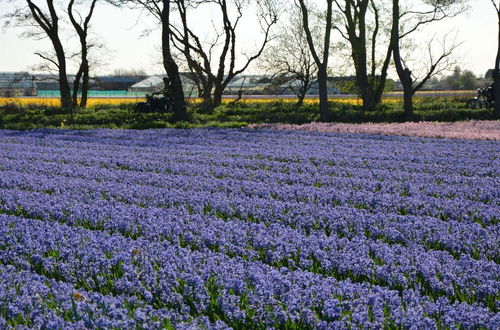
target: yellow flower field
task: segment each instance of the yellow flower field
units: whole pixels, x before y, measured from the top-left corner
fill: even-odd
[[[32,105],[55,106],[60,106],[60,98],[49,98],[27,97],[22,97],[10,98],[0,97],[0,106],[8,104],[14,104],[23,106]],[[136,98],[88,98],[88,106],[92,106],[106,104],[117,104],[115,105],[126,103],[137,103],[142,99]]]
[[[55,106],[60,106],[60,102],[59,98],[32,97],[17,97],[13,98],[5,97],[0,97],[0,106],[8,104],[14,104],[22,106],[32,105]],[[474,95],[474,91],[434,91],[432,92],[422,92],[415,95],[414,99],[417,103],[423,99],[433,97],[446,98],[469,97]],[[92,98],[88,98],[88,106],[103,105],[115,105],[135,103],[142,101],[145,98],[139,97],[126,97]],[[296,98],[252,97],[244,97],[238,102],[249,103],[268,103],[275,102],[279,100],[285,102],[296,102]],[[361,105],[362,101],[360,97],[350,96],[340,96],[332,96],[329,100],[340,103],[346,103],[356,105]],[[402,93],[398,92],[394,92],[385,96],[383,100],[383,104],[388,104],[402,102]],[[303,103],[310,104],[314,104],[319,102],[318,97],[306,97]],[[201,98],[190,98],[189,103],[197,103],[201,102]],[[231,98],[225,98],[222,103],[227,103],[234,100]]]

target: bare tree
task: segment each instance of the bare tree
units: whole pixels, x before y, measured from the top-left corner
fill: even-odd
[[[52,54],[45,52],[40,52],[34,53],[57,68],[57,73],[59,82],[61,106],[65,109],[72,111],[73,108],[71,100],[70,87],[68,81],[66,56],[64,48],[60,38],[59,17],[53,0],[49,0],[41,1],[36,3],[32,0],[25,0],[25,6],[17,8],[3,17],[7,20],[5,25],[12,25],[16,26],[33,28],[36,30],[27,35],[37,38],[49,38],[52,44],[55,55],[55,58]]]
[[[424,0],[420,5],[418,10],[409,8],[401,10],[400,0],[393,0],[391,40],[395,67],[403,88],[404,96],[404,111],[406,120],[411,120],[413,113],[413,106],[412,99],[414,94],[432,77],[453,67],[455,64],[451,57],[452,53],[460,45],[453,41],[448,45],[449,39],[447,35],[443,37],[441,44],[440,51],[436,55],[434,38],[430,39],[427,44],[428,59],[427,60],[428,68],[421,78],[417,81],[416,77],[404,59],[401,54],[401,40],[405,38],[422,27],[436,21],[440,21],[447,18],[456,16],[465,9],[463,1],[449,0]],[[422,63],[422,58],[418,60]]]
[[[500,2],[496,4],[495,0],[491,0],[492,3],[495,9],[497,14],[499,27],[498,38],[498,45],[493,74],[494,87],[495,105],[494,111],[495,117],[500,118],[500,61]]]
[[[78,105],[78,94],[81,88],[82,95],[80,105],[85,108],[87,101],[87,93],[89,86],[89,67],[88,50],[97,44],[88,42],[89,25],[97,0],[91,0],[89,12],[83,20],[79,12],[74,9],[75,0],[70,0],[67,8],[69,19],[76,32],[81,46],[81,50],[75,54],[68,56],[68,50],[62,45],[60,23],[62,20],[59,16],[56,9],[56,3],[52,0],[40,1],[36,3],[32,0],[26,0],[26,6],[17,9],[3,17],[8,17],[6,25],[13,24],[20,27],[31,28],[23,34],[29,37],[37,39],[50,38],[53,47],[53,51],[39,51],[34,53],[44,60],[43,64],[38,65],[36,69],[47,72],[53,72],[58,79],[61,97],[61,104],[63,108],[71,110]],[[67,73],[68,61],[70,58],[77,58],[79,63],[79,68],[74,79],[72,95]]]
[[[81,80],[81,92],[80,107],[86,107],[89,85],[89,67],[88,54],[89,50],[93,45],[88,41],[89,27],[90,21],[94,12],[97,0],[91,0],[90,3],[88,13],[83,20],[80,13],[75,13],[74,8],[75,0],[70,0],[67,9],[71,23],[78,35],[81,49],[80,52],[80,65],[75,77],[73,84],[73,93],[72,98],[73,106],[78,106],[78,94]],[[74,16],[76,15],[80,18],[78,19]]]
[[[193,73],[192,77],[197,85],[205,107],[210,110],[221,104],[223,93],[229,83],[238,75],[243,73],[256,59],[260,57],[271,38],[271,29],[277,23],[278,15],[278,8],[276,0],[256,0],[258,20],[262,30],[263,37],[257,50],[252,55],[248,55],[237,68],[238,42],[238,29],[246,7],[251,2],[246,0],[175,0],[180,20],[179,27],[171,22],[172,39],[173,45],[183,56],[189,69]],[[190,12],[202,6],[211,6],[220,12],[220,27],[213,21],[213,30],[216,34],[214,39],[210,41],[204,40],[192,29],[196,24],[189,19]]]
[[[390,42],[384,42],[384,36],[382,27],[385,25],[382,15],[382,3],[375,0],[346,0],[344,1],[334,0],[337,10],[336,10],[342,23],[334,27],[340,34],[343,39],[349,44],[351,50],[351,54],[356,76],[356,82],[359,93],[363,101],[363,106],[364,110],[371,110],[381,101],[385,86],[392,53]],[[382,58],[378,59],[380,47],[383,49]]]
[[[324,31],[324,38],[321,46],[315,43],[310,22],[310,11],[305,0],[296,0],[301,11],[302,17],[302,22],[308,46],[309,49],[313,57],[317,67],[317,78],[319,90],[320,108],[320,121],[329,121],[331,117],[328,107],[328,91],[327,87],[328,69],[328,63],[330,55],[331,34],[333,15],[333,0],[326,0],[325,22]]]
[[[175,4],[174,0],[107,0],[112,4],[119,6],[124,5],[129,5],[134,8],[139,8],[144,9],[150,14],[157,19],[161,27],[161,42],[163,66],[169,78],[171,85],[164,88],[168,88],[174,101],[173,109],[174,115],[173,121],[184,121],[188,119],[185,97],[178,65],[172,51],[172,31],[171,27],[172,23],[172,9],[171,5]]]
[[[284,88],[291,90],[298,97],[297,106],[302,105],[307,92],[313,84],[317,74],[318,68],[307,44],[307,40],[301,18],[301,12],[290,12],[290,17],[287,18],[287,24],[280,28],[280,32],[273,44],[268,47],[263,55],[260,63],[260,67],[273,75],[275,80]],[[316,44],[318,37],[318,30],[313,30],[312,33]]]

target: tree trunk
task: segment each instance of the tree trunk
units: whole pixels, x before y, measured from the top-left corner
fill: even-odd
[[[411,120],[413,116],[413,107],[412,98],[414,94],[412,78],[411,77],[411,72],[408,68],[404,68],[400,52],[400,44],[399,25],[400,19],[399,0],[393,0],[392,18],[391,43],[392,48],[393,52],[393,58],[397,73],[404,90],[404,115],[405,121]]]
[[[411,81],[408,83],[403,84],[404,94],[404,117],[405,121],[411,121],[413,117],[413,104],[412,100],[414,93],[412,87]]]
[[[78,94],[80,83],[81,78],[83,73],[82,67],[81,66],[75,77],[75,79],[73,82],[72,102],[73,107],[77,107],[78,105]]]
[[[500,119],[500,70],[496,68],[493,72],[494,90],[493,89],[495,101],[494,110],[494,117],[498,119]]]
[[[374,91],[374,106],[378,105],[382,103],[382,99],[385,89],[385,87],[387,79],[387,72],[389,68],[392,56],[393,48],[392,50],[393,46],[394,45],[390,44],[389,45],[384,63],[381,70],[381,74],[377,86]]]
[[[162,48],[163,64],[171,83],[171,92],[173,99],[173,110],[174,114],[173,121],[187,121],[188,119],[187,112],[182,83],[178,67],[171,53],[170,36],[170,0],[163,0],[163,6],[161,14],[162,32]]]
[[[89,78],[88,45],[87,40],[89,23],[93,15],[97,0],[92,0],[88,14],[82,24],[75,19],[73,11],[73,6],[76,0],[69,0],[67,11],[72,24],[79,37],[81,49],[81,61],[79,69],[76,75],[73,87],[73,105],[78,107],[78,91],[81,86],[81,92],[80,107],[82,108],[86,107],[89,84]]]
[[[216,99],[212,100],[211,91],[211,89],[207,89],[209,90],[204,90],[202,96],[203,102],[202,107],[207,111],[211,111],[217,106],[220,105],[221,101],[221,99],[218,99],[218,104],[216,105]]]
[[[218,94],[216,96],[215,94],[212,102],[211,107],[212,110],[217,107],[221,105],[222,101],[222,95]]]
[[[373,110],[374,106],[374,97],[373,88],[372,84],[375,82],[370,82],[368,78],[368,74],[366,66],[367,65],[366,42],[364,38],[357,41],[351,42],[352,50],[352,58],[355,66],[356,76],[356,81],[359,92],[362,99],[363,105],[363,111],[368,111]]]
[[[306,85],[302,87],[297,95],[298,99],[296,105],[297,108],[302,106],[307,92],[308,84],[306,84]]]
[[[364,81],[360,81],[359,83],[359,87],[361,91],[361,96],[363,104],[363,111],[369,111],[374,110],[375,105],[374,102],[374,94],[372,88],[372,87],[369,82]]]
[[[304,0],[299,0],[302,16],[302,21],[309,49],[313,57],[318,69],[317,76],[319,91],[319,98],[320,102],[319,106],[320,110],[320,121],[331,121],[331,114],[329,110],[328,104],[327,71],[329,56],[331,32],[332,28],[333,0],[327,0],[326,22],[323,46],[323,51],[322,60],[316,50],[310,28],[308,15],[309,11],[307,8]]]
[[[374,96],[372,82],[371,83],[368,77],[367,63],[367,49],[366,26],[366,15],[368,3],[368,0],[358,1],[349,0],[346,4],[346,12],[351,14],[351,8],[359,8],[354,10],[354,16],[349,18],[347,27],[350,45],[352,49],[351,54],[354,65],[356,76],[356,81],[363,104],[363,110],[366,111],[373,109]]]
[[[81,53],[82,51],[81,58],[81,62],[80,67],[82,83],[81,84],[81,92],[80,107],[82,108],[86,107],[87,101],[88,90],[89,78],[89,74],[88,51],[88,47],[86,38],[87,36],[87,32],[80,34]]]
[[[45,32],[51,41],[57,58],[57,62],[42,56],[46,60],[48,60],[57,66],[58,70],[58,74],[60,95],[61,106],[63,109],[68,110],[72,113],[71,90],[68,82],[65,52],[58,34],[58,18],[53,1],[47,1],[46,3],[50,14],[50,18],[46,17],[37,5],[30,0],[26,1],[33,17],[38,24]]]
[[[353,58],[359,66],[364,66],[364,68],[356,68],[356,81],[357,85],[362,101],[362,105],[363,111],[368,111],[373,110],[374,104],[374,95],[372,87],[368,79],[366,68],[366,62],[357,58],[354,55]]]
[[[494,114],[495,118],[500,118],[500,8],[497,9],[498,22],[499,26],[498,35],[498,39],[497,52],[494,73],[493,71],[494,91],[495,103],[494,110]]]
[[[81,96],[80,105],[81,108],[85,108],[87,104],[89,85],[89,67],[87,59],[85,59],[84,63],[84,67],[82,85],[82,92]]]
[[[79,107],[85,108],[87,103],[88,96],[89,74],[89,67],[87,57],[87,52],[86,50],[87,46],[85,41],[82,41],[82,56],[81,54],[82,61],[79,69],[76,75],[73,84],[72,103],[74,108],[78,106],[78,93],[81,89],[81,95]]]
[[[211,106],[212,106],[212,110],[216,107],[220,106],[222,102],[222,98],[224,87],[223,88],[222,83],[218,78],[215,84],[216,84],[214,91],[213,98]]]
[[[298,98],[296,105],[297,108],[301,107],[303,104],[305,96],[303,95],[299,95]]]
[[[330,113],[328,107],[328,99],[327,76],[327,72],[326,67],[327,66],[323,65],[319,68],[318,73],[319,96],[320,104],[319,103],[320,112],[320,121],[325,122],[331,119]]]
[[[58,61],[59,72],[59,83],[61,107],[72,112],[73,106],[71,100],[71,93],[68,80],[66,69],[66,60],[63,48],[58,38],[52,38],[51,37]]]

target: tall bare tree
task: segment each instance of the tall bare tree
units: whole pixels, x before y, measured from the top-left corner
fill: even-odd
[[[301,13],[294,8],[286,19],[286,24],[280,25],[280,31],[273,43],[266,50],[261,59],[259,64],[262,69],[270,73],[274,76],[274,80],[283,87],[292,91],[298,97],[297,106],[301,106],[305,97],[307,92],[313,84],[316,77],[318,68],[313,57],[308,47],[305,33],[301,18]],[[318,35],[317,30],[312,30],[314,41],[318,41]]]
[[[317,78],[319,90],[320,110],[320,121],[329,121],[331,117],[328,107],[328,90],[327,86],[328,72],[328,65],[330,54],[331,35],[333,16],[333,4],[334,0],[326,0],[325,22],[324,29],[324,37],[322,45],[317,45],[314,41],[312,30],[312,26],[310,22],[310,15],[311,9],[307,4],[305,0],[296,0],[302,15],[302,22],[308,46],[311,53],[317,66]]]
[[[223,93],[229,83],[238,75],[243,73],[256,59],[260,57],[271,38],[271,29],[277,23],[278,15],[277,0],[256,0],[258,20],[261,26],[263,35],[260,45],[252,55],[248,55],[238,67],[237,62],[239,38],[239,27],[246,8],[251,2],[247,0],[174,0],[177,6],[180,22],[178,26],[171,22],[172,40],[173,44],[186,60],[187,67],[193,73],[192,77],[197,85],[205,107],[210,110],[221,104]],[[194,29],[197,23],[190,20],[190,12],[202,6],[210,6],[219,12],[220,20],[219,26],[213,21],[213,30],[216,34],[214,40],[208,41],[198,36]]]
[[[35,32],[30,32],[29,36],[40,38],[49,38],[52,44],[55,55],[55,58],[47,53],[39,52],[35,53],[43,59],[56,67],[58,76],[61,104],[62,108],[72,111],[73,108],[71,100],[70,88],[68,80],[66,54],[60,38],[60,34],[59,17],[53,0],[38,1],[30,0],[24,0],[25,6],[14,9],[14,11],[5,15],[6,25],[11,25],[29,28],[34,28]]]
[[[450,59],[453,51],[460,45],[453,41],[450,45],[446,43],[447,35],[443,39],[439,53],[435,54],[436,48],[432,38],[428,43],[428,61],[427,59],[428,68],[419,81],[415,81],[413,73],[401,54],[401,41],[424,26],[437,21],[456,16],[465,9],[465,2],[453,0],[425,0],[420,3],[417,10],[410,8],[403,9],[400,0],[393,0],[391,40],[395,67],[403,88],[404,96],[404,111],[406,120],[411,120],[413,113],[413,104],[412,99],[415,93],[433,76],[451,68],[455,64]],[[420,63],[424,60],[420,59]]]
[[[107,0],[112,4],[119,6],[124,5],[130,5],[131,7],[144,9],[151,15],[156,18],[161,27],[161,42],[163,66],[169,78],[171,84],[168,88],[174,101],[173,108],[174,116],[173,121],[186,121],[188,118],[185,97],[178,65],[173,53],[173,49],[171,41],[172,37],[172,4],[175,5],[175,0]]]
[[[350,46],[352,59],[355,71],[357,88],[363,101],[363,106],[364,110],[371,110],[381,101],[384,90],[392,54],[392,51],[390,42],[383,42],[384,32],[382,28],[385,24],[382,15],[382,3],[375,0],[343,0],[345,1],[334,0],[336,6],[336,10],[340,17],[342,23],[334,27],[347,42]],[[378,59],[379,54],[382,53],[382,57]],[[381,53],[378,49],[382,49]]]
[[[495,64],[493,74],[494,87],[495,105],[494,111],[495,117],[500,118],[500,0],[498,4],[494,1],[496,0],[491,0],[492,3],[496,11],[498,19],[499,30],[498,35],[498,41],[497,52],[495,60]]]
[[[72,100],[73,106],[78,106],[78,94],[81,80],[81,92],[80,107],[86,107],[88,94],[90,76],[89,75],[89,64],[88,55],[89,49],[93,45],[88,41],[89,27],[90,21],[94,12],[97,0],[90,0],[88,13],[83,20],[79,12],[75,12],[75,0],[70,0],[67,9],[71,23],[77,33],[80,44],[80,65],[75,77],[73,84],[73,89]],[[78,16],[79,20],[74,16]]]

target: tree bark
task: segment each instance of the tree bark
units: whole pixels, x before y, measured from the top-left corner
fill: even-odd
[[[73,106],[71,100],[71,93],[68,80],[65,55],[63,47],[60,41],[58,35],[55,39],[51,37],[58,61],[59,69],[58,75],[59,79],[60,93],[61,107],[71,112],[73,111]]]
[[[214,93],[213,101],[209,102],[211,101],[207,100],[208,101],[207,104],[208,104],[210,109],[213,109],[221,105],[222,101],[222,93],[220,92],[216,92],[218,93]]]
[[[318,80],[319,94],[320,121],[327,121],[331,120],[331,114],[328,105],[328,95],[327,80],[328,76],[327,71],[329,56],[333,14],[333,0],[327,0],[326,20],[324,41],[323,44],[323,54],[322,59],[316,50],[309,24],[309,20],[308,9],[304,0],[299,0],[302,16],[302,21],[309,49],[318,68],[317,76]]]
[[[298,100],[296,104],[296,106],[297,108],[302,106],[307,92],[309,90],[310,84],[309,76],[306,74],[305,76],[301,78],[302,82],[302,86],[299,88],[298,93],[296,93]]]
[[[494,69],[493,75],[494,87],[494,96],[495,100],[494,111],[494,117],[498,119],[499,117],[500,119],[500,70],[498,69]]]
[[[322,65],[318,71],[318,77],[319,97],[320,105],[319,103],[320,113],[320,121],[328,121],[331,119],[330,112],[328,106],[328,95],[327,76],[327,72],[326,65]]]
[[[42,56],[45,60],[48,60],[56,65],[58,69],[58,75],[61,106],[62,108],[72,112],[73,108],[71,100],[71,93],[68,81],[67,72],[65,52],[59,37],[58,22],[59,19],[54,6],[53,0],[46,0],[47,7],[49,11],[50,18],[46,16],[40,8],[30,0],[26,0],[33,18],[44,31],[51,41],[56,54],[57,62]]]
[[[213,100],[210,100],[210,105],[211,109],[213,109],[218,106],[221,105],[222,101],[222,97],[225,86],[223,86],[223,81],[216,79],[217,80],[215,84],[214,92],[213,96]],[[231,80],[233,79],[232,77]]]
[[[367,67],[366,31],[366,27],[365,23],[366,19],[366,12],[369,1],[367,0],[347,0],[344,12],[346,20],[346,27],[348,38],[351,48],[351,55],[355,70],[356,81],[359,92],[363,102],[363,110],[371,110],[372,108],[371,86],[368,78]]]
[[[93,15],[97,0],[92,0],[89,11],[83,23],[78,23],[74,16],[73,11],[74,0],[70,0],[68,7],[68,15],[73,26],[79,37],[81,52],[81,61],[79,69],[75,77],[75,80],[73,84],[73,105],[78,107],[78,93],[80,86],[80,81],[82,81],[81,86],[81,92],[80,107],[84,108],[87,104],[89,79],[89,71],[88,52],[89,46],[87,40],[89,23]]]
[[[87,105],[88,96],[89,84],[89,66],[88,61],[86,58],[83,64],[83,68],[82,89],[82,93],[80,103],[80,107],[85,108]]]
[[[216,95],[214,95],[214,99],[212,101],[212,96],[211,94],[212,90],[212,86],[210,85],[205,85],[204,87],[203,85],[203,90],[201,95],[203,102],[202,107],[207,111],[211,111],[217,106],[221,104],[222,100],[222,98],[216,98]]]
[[[171,83],[171,93],[174,102],[173,107],[174,116],[172,121],[187,121],[188,119],[183,87],[178,67],[172,55],[171,50],[170,37],[171,33],[170,26],[170,0],[163,0],[163,7],[161,13],[162,37],[162,50],[163,64]]]
[[[78,72],[76,73],[75,78],[73,82],[72,102],[74,108],[78,106],[78,93],[80,85],[80,81],[83,73],[82,70],[81,65],[80,68]]]
[[[345,0],[345,9],[336,3],[344,17],[346,34],[342,33],[342,35],[349,43],[351,47],[351,55],[354,65],[358,90],[363,102],[363,111],[373,110],[381,101],[387,77],[387,72],[392,54],[389,44],[379,76],[376,75],[377,61],[375,57],[376,53],[375,48],[377,44],[377,37],[379,30],[379,20],[378,9],[373,1],[369,0]],[[368,8],[371,3],[375,14],[375,25],[372,36],[371,45],[372,63],[370,73],[368,68],[367,31],[367,17]]]
[[[498,23],[499,27],[498,34],[498,42],[497,53],[495,61],[495,68],[493,72],[494,90],[495,103],[494,110],[494,115],[496,118],[500,118],[500,4],[497,8]]]
[[[303,94],[301,93],[298,97],[298,99],[296,105],[297,108],[302,106],[305,98],[305,94]]]
[[[411,78],[411,76],[409,81],[408,81],[403,84],[404,100],[404,117],[405,121],[411,121],[413,118],[413,98],[414,92],[412,87]]]
[[[73,89],[72,102],[74,107],[80,106],[81,108],[85,108],[87,104],[88,99],[89,71],[89,66],[88,61],[86,58],[86,51],[85,54],[82,54],[82,61],[79,70],[75,76],[75,79],[73,83]],[[78,103],[78,92],[81,90],[80,105]],[[86,60],[83,60],[84,56]],[[80,84],[81,81],[81,85]]]
[[[400,24],[400,13],[399,0],[393,0],[392,18],[391,43],[392,48],[393,52],[393,58],[397,73],[401,83],[403,87],[404,96],[404,116],[405,120],[410,120],[413,116],[413,109],[412,98],[414,93],[412,83],[411,72],[408,68],[404,68],[400,52],[400,36],[399,32]]]

